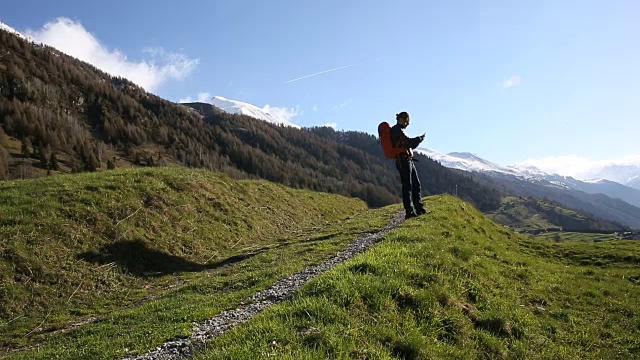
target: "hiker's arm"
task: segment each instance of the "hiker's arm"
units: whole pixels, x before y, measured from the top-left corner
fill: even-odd
[[[404,135],[406,138],[406,139],[405,143],[407,147],[413,149],[417,148],[424,139],[424,135],[419,136],[414,138],[409,138]]]
[[[414,149],[419,146],[419,144],[424,140],[424,135],[419,137],[411,138],[408,137],[403,129],[397,129],[394,135],[395,135],[395,139],[394,146],[397,147],[404,147]],[[393,142],[393,137],[392,140]]]

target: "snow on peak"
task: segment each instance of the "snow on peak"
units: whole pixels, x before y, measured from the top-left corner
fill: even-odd
[[[528,165],[530,166],[517,164],[515,165],[510,165],[506,167],[510,169],[511,169],[518,173],[524,174],[532,177],[536,177],[539,178],[548,176],[549,174],[545,172],[534,166]]]
[[[459,158],[465,159],[482,163],[489,165],[494,165],[499,166],[497,165],[492,163],[482,158],[481,158],[475,154],[467,152],[451,152],[447,154],[447,155]]]
[[[416,151],[440,162],[443,166],[472,172],[495,172],[513,175],[520,175],[515,171],[491,162],[481,158],[474,154],[454,152],[448,154],[444,154],[434,150],[426,148],[418,148]]]
[[[244,115],[269,122],[273,124],[287,126],[297,128],[301,128],[300,126],[292,123],[288,120],[291,116],[289,112],[284,111],[280,108],[271,107],[267,104],[263,109],[251,104],[239,101],[227,99],[221,96],[216,96],[211,99],[211,104],[225,112],[233,114],[239,114]]]
[[[16,30],[6,24],[2,22],[0,22],[0,29],[16,35],[24,39],[27,39],[26,36],[25,36]]]

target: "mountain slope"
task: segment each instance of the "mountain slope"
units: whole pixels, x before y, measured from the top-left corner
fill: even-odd
[[[481,158],[474,154],[468,153],[456,153],[444,154],[434,150],[425,148],[418,148],[415,152],[425,155],[447,167],[472,172],[494,172],[515,175],[519,174],[517,171],[504,167]]]
[[[466,153],[451,153],[446,155],[429,149],[421,149],[420,152],[437,160],[447,167],[472,172],[477,180],[483,179],[481,183],[497,184],[502,192],[526,197],[533,196],[541,199],[548,198],[561,204],[565,207],[584,211],[610,222],[622,223],[627,226],[640,227],[640,192],[633,188],[612,182],[582,182],[571,177],[547,174],[534,167],[513,166],[503,167],[472,154]]]
[[[27,39],[26,36],[25,36],[13,28],[8,25],[4,23],[0,22],[0,30],[5,31],[9,33],[13,34],[21,38],[26,39]]]
[[[571,188],[577,190],[592,194],[604,194],[612,198],[617,198],[637,207],[640,207],[640,190],[632,187],[623,185],[617,182],[604,179],[586,182],[576,180],[572,178],[565,179],[565,180]]]
[[[517,235],[490,221],[470,206],[451,197],[441,196],[426,200],[432,212],[429,216],[408,222],[367,253],[360,255],[310,283],[288,301],[266,310],[252,321],[216,339],[196,355],[196,359],[251,358],[330,359],[343,357],[377,359],[539,359],[631,359],[640,356],[640,314],[637,310],[640,252],[640,242],[552,243]]]
[[[497,176],[511,175],[519,179],[544,184],[545,180],[552,187],[563,187],[581,191],[591,194],[603,194],[613,198],[618,198],[640,208],[640,191],[631,187],[622,185],[634,180],[628,176],[633,173],[633,166],[621,167],[610,167],[602,171],[600,175],[611,178],[613,173],[619,175],[617,181],[612,181],[604,179],[588,181],[581,181],[569,176],[563,176],[556,174],[548,174],[533,166],[520,166],[516,165],[504,167],[482,158],[474,154],[461,152],[454,152],[447,154],[443,154],[431,149],[421,148],[417,150],[447,167],[472,172],[479,172]],[[621,175],[626,169],[626,175]]]
[[[584,192],[560,186],[549,186],[547,181],[537,182],[523,181],[514,177],[508,176],[491,176],[484,174],[476,174],[477,179],[484,179],[498,185],[503,193],[518,196],[527,197],[532,196],[541,199],[548,199],[557,202],[570,209],[578,209],[591,214],[598,218],[611,222],[621,223],[621,224],[635,228],[640,228],[640,208],[631,205],[619,199],[614,199],[602,194],[588,194]]]
[[[630,162],[626,163],[614,164],[603,167],[592,176],[594,178],[601,178],[606,179],[637,188],[638,188],[636,179],[640,176],[640,164],[635,164]]]
[[[378,155],[295,128],[278,126],[243,115],[211,110],[204,115],[187,107],[164,100],[123,79],[111,76],[89,65],[46,46],[36,46],[4,31],[0,31],[0,51],[11,56],[0,57],[0,66],[8,70],[0,73],[0,178],[24,178],[69,172],[96,171],[116,167],[181,165],[224,172],[236,178],[257,177],[299,188],[336,193],[361,198],[373,207],[399,202],[400,187],[397,172],[379,151]],[[480,186],[473,181],[439,165],[430,167],[434,178],[452,180],[451,184],[460,183],[459,194],[484,209],[499,205],[499,197],[489,188]],[[425,193],[437,193],[443,190],[442,181],[424,183]]]
[[[564,231],[585,232],[611,232],[623,230],[624,226],[620,224],[594,218],[592,215],[583,212],[566,209],[559,203],[548,200],[542,200],[531,197],[527,198],[507,196],[502,199],[502,204],[500,208],[487,214],[492,220],[503,225],[520,230],[529,230],[540,229],[559,228]]]

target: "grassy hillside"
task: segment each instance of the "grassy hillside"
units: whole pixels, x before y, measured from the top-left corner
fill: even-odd
[[[246,260],[267,256],[266,251],[281,245],[280,256],[301,249],[287,246],[300,241],[300,247],[326,246],[283,266],[259,267],[264,273],[233,273],[229,274],[249,283],[248,287],[263,286],[263,282],[304,264],[349,240],[349,235],[386,224],[386,211],[370,213],[369,220],[378,215],[377,222],[360,218],[360,230],[349,227],[344,219],[365,212],[367,208],[363,201],[328,194],[297,190],[264,181],[237,181],[216,173],[178,168],[134,169],[44,178],[36,180],[0,182],[0,337],[4,350],[40,342],[46,334],[85,320],[111,316],[115,311],[180,290],[182,284],[223,270],[225,266],[243,266]],[[332,226],[342,226],[323,242],[314,242],[314,237],[324,235]],[[224,286],[220,277],[203,286]],[[233,282],[225,286],[244,288]],[[195,310],[194,303],[185,303]]]
[[[556,202],[548,200],[542,200],[530,197],[526,198],[514,196],[507,196],[502,199],[500,208],[495,211],[489,212],[488,215],[491,219],[499,223],[510,227],[518,231],[523,230],[558,228],[562,228],[567,231],[614,231],[624,228],[623,225],[608,221],[604,221],[584,212],[568,209]]]
[[[269,309],[250,322],[222,336],[197,355],[196,359],[257,358],[301,359],[349,358],[366,359],[516,359],[627,359],[640,357],[640,243],[619,241],[596,243],[557,243],[533,239],[513,233],[490,221],[468,204],[446,196],[427,198],[430,215],[407,222],[376,247],[308,284],[291,300]]]

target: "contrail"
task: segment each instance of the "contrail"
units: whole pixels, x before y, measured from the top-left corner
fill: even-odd
[[[282,84],[285,84],[293,82],[304,79],[322,74],[331,72],[361,64],[363,63],[355,63],[353,64],[347,65],[319,72],[297,78],[287,81],[286,81]]]

